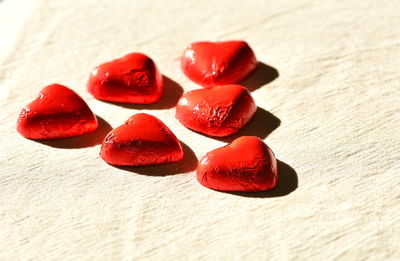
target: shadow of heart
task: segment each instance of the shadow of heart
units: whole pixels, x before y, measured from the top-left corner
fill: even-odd
[[[246,87],[251,91],[253,91],[273,81],[277,78],[279,77],[279,73],[277,69],[262,62],[259,62],[255,70],[247,77],[243,80],[240,84]]]

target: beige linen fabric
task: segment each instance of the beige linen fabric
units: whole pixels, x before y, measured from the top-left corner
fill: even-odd
[[[400,108],[400,1],[196,1],[140,1],[2,0],[0,4],[0,129],[1,133],[0,162],[0,260],[400,260],[400,152],[399,112]],[[196,161],[208,151],[221,146],[231,139],[212,139],[190,131],[175,120],[173,107],[182,92],[200,88],[185,77],[180,69],[179,57],[190,42],[201,40],[244,39],[251,45],[262,64],[245,83],[250,87],[259,109],[255,118],[240,135],[260,135],[279,158],[282,179],[277,190],[252,195],[223,193],[204,188],[197,183],[194,172]],[[100,141],[108,131],[139,111],[153,114],[166,123],[185,145],[186,158],[182,163],[165,166],[128,169],[109,166],[99,158]],[[84,98],[95,113],[102,118],[99,132],[82,137],[52,142],[37,142],[23,138],[15,131],[17,117],[23,105],[31,101],[45,85],[56,82],[72,88]],[[131,52],[143,52],[153,58],[167,79],[167,94],[160,103],[147,106],[122,106],[95,100],[86,90],[86,82],[92,67]]]

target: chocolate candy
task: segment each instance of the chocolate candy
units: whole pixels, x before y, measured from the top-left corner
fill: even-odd
[[[184,94],[179,101],[176,107],[176,118],[186,127],[210,136],[227,136],[236,132],[244,126],[253,116],[257,108],[254,101],[249,92],[246,88],[240,85],[233,84],[229,85],[218,86],[206,89],[194,90]]]
[[[30,139],[54,139],[75,136],[95,131],[98,127],[98,123],[96,117],[82,98],[72,90],[62,85],[56,84],[52,84],[42,89],[36,99],[23,108],[19,116],[17,124],[17,131],[23,136]]]
[[[180,143],[176,137],[168,127],[159,119],[151,115],[143,113],[139,113],[132,116],[122,125],[111,131],[105,138],[102,144],[100,155],[102,159],[108,163],[115,165],[136,166],[168,163],[180,161],[183,157],[183,151]]]
[[[204,186],[213,189],[223,191],[234,191],[251,192],[262,191],[274,188],[278,181],[278,175],[277,162],[273,153],[269,147],[258,137],[248,136],[243,136],[238,138],[228,145],[208,152],[200,161],[197,170],[197,180]]]
[[[196,83],[204,87],[211,87],[216,85],[220,85],[238,83],[242,80],[255,69],[258,63],[254,53],[247,43],[243,41],[228,41],[224,42],[200,42],[192,43],[185,51],[181,59],[181,66],[182,70],[187,77]]]
[[[90,76],[87,86],[89,92],[96,98],[102,100],[115,102],[141,104],[148,104],[156,102],[162,97],[164,85],[163,78],[152,59],[141,53],[131,53],[119,59],[100,65],[93,70]]]

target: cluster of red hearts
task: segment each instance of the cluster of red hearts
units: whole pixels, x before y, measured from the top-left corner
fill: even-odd
[[[247,88],[237,84],[255,69],[258,63],[253,51],[245,41],[229,41],[225,42],[202,42],[192,43],[185,51],[181,59],[181,67],[186,76],[204,88],[184,93],[176,106],[176,117],[185,127],[210,136],[227,136],[236,132],[247,124],[255,113],[257,107]],[[251,136],[242,136],[225,146],[208,152],[200,161],[197,168],[197,179],[203,185],[209,188],[225,191],[264,191],[275,187],[278,180],[277,162],[272,151],[260,138]],[[103,160],[112,165],[137,166],[163,164],[181,161],[184,157],[182,147],[178,139],[162,121],[150,114],[140,113],[132,116],[122,125],[109,132],[102,143],[100,155]],[[96,117],[83,99],[71,89],[58,84],[52,84],[42,89],[38,97],[24,108],[20,114],[17,125],[18,132],[28,139],[56,139],[76,136],[95,131],[99,127]],[[90,75],[87,87],[89,92],[96,98],[100,100],[125,103],[148,104],[157,102],[163,94],[164,86],[163,77],[152,59],[142,53],[132,53],[123,57],[96,67]]]

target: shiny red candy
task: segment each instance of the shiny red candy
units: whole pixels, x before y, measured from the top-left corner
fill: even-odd
[[[176,107],[176,117],[185,127],[210,136],[227,136],[236,132],[244,126],[253,116],[257,108],[254,101],[249,92],[245,87],[235,84],[231,84],[204,89],[194,90],[184,94],[180,99]]]
[[[180,143],[176,137],[168,127],[164,123],[154,116],[143,113],[139,113],[132,116],[128,119],[124,125],[118,127],[110,132],[105,138],[102,145],[100,155],[103,160],[110,164],[130,166],[151,165],[175,162],[180,161],[183,157],[183,151]]]
[[[17,124],[17,131],[23,136],[30,139],[54,139],[75,136],[95,131],[98,127],[98,123],[96,117],[82,98],[72,90],[64,86],[57,84],[52,84],[42,89],[38,97],[24,108],[22,110],[19,116]]]
[[[273,153],[269,147],[258,137],[248,136],[243,136],[238,138],[228,145],[208,152],[201,160],[197,169],[197,180],[204,186],[213,189],[223,191],[235,191],[250,192],[263,191],[274,188],[278,181],[278,175],[277,162]]]
[[[211,87],[216,85],[220,85],[238,83],[242,80],[255,69],[258,63],[254,53],[247,43],[243,41],[227,41],[225,42],[200,42],[192,43],[185,51],[181,59],[181,67],[185,75],[194,82],[205,87]]]
[[[131,53],[119,59],[100,65],[93,70],[90,76],[87,87],[89,92],[96,98],[101,100],[124,103],[147,104],[157,102],[162,96],[164,87],[163,78],[152,59],[145,55],[140,53]]]

